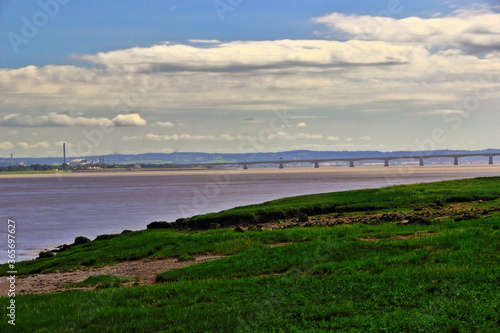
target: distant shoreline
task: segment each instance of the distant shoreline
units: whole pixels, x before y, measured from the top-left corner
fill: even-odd
[[[244,170],[241,168],[170,168],[165,169],[161,168],[129,170],[116,170],[104,171],[104,169],[98,170],[65,171],[30,173],[17,172],[9,173],[0,173],[0,179],[31,178],[56,178],[77,177],[128,176],[145,176],[174,175],[185,175],[219,173],[239,173],[244,174],[267,173],[322,173],[359,174],[369,169],[370,173],[377,173],[382,175],[393,176],[433,172],[439,173],[455,172],[459,170],[462,172],[475,172],[500,173],[500,164],[488,165],[490,164],[462,164],[458,166],[452,165],[427,165],[423,166],[411,165],[392,165],[388,167],[380,166],[357,166],[353,168],[346,166],[321,166],[320,168],[306,167],[296,167],[290,166],[280,170],[276,167],[257,167]]]

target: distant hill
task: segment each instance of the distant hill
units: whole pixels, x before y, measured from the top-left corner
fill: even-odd
[[[281,159],[285,160],[304,159],[316,159],[370,157],[385,157],[422,154],[422,152],[416,151],[395,151],[391,152],[371,151],[323,151],[295,150],[293,151],[258,153],[213,153],[191,152],[161,153],[131,154],[120,154],[104,155],[104,162],[108,164],[164,164],[168,163],[175,164],[182,164],[228,162],[275,161]],[[11,161],[9,157],[0,157],[0,166],[4,166],[24,164],[29,165],[37,164],[60,165],[63,161],[62,157],[26,158],[15,158]],[[437,150],[424,152],[425,155],[441,154],[482,153],[500,153],[500,149],[487,149],[470,151],[464,150]],[[90,162],[92,161],[99,162],[99,156],[75,156],[65,158],[68,163],[71,159],[83,158]],[[485,157],[466,157],[463,162],[482,162],[486,163]]]

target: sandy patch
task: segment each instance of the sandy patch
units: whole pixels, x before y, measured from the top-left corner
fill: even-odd
[[[450,165],[428,165],[424,166],[404,165],[391,165],[390,167],[376,166],[357,166],[353,168],[346,166],[336,166],[320,165],[320,168],[314,168],[311,163],[311,166],[295,167],[285,165],[284,169],[250,166],[248,170],[244,170],[240,168],[200,169],[196,170],[190,169],[186,170],[180,169],[167,169],[160,171],[149,171],[145,170],[130,171],[126,170],[114,171],[64,172],[44,173],[22,174],[0,174],[0,178],[55,178],[80,177],[141,176],[175,175],[220,174],[225,174],[229,175],[238,174],[262,174],[285,173],[325,173],[350,175],[367,174],[385,175],[393,177],[407,177],[412,175],[432,173],[441,174],[446,174],[450,176],[470,173],[473,178],[479,173],[492,176],[499,175],[500,169],[500,164],[493,165],[481,164],[463,164],[458,166]]]
[[[114,265],[87,269],[79,269],[74,271],[47,273],[49,274],[38,274],[16,279],[16,293],[21,294],[36,294],[58,292],[70,289],[64,287],[70,284],[83,281],[91,276],[100,275],[127,276],[131,277],[133,281],[128,284],[133,284],[136,280],[140,285],[154,284],[157,274],[163,272],[206,261],[218,259],[224,256],[216,255],[200,255],[193,260],[185,261],[179,261],[173,258],[163,259],[147,259],[125,262]],[[6,276],[0,279],[0,295],[7,296],[9,287]],[[82,288],[73,288],[77,290]]]

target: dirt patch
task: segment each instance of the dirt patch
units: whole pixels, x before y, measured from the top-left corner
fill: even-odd
[[[347,224],[361,223],[371,225],[376,225],[387,222],[395,222],[401,225],[410,224],[433,224],[432,220],[440,220],[448,218],[453,218],[457,221],[485,217],[500,210],[500,207],[496,206],[483,205],[482,200],[477,202],[455,203],[444,205],[431,205],[427,207],[419,208],[412,210],[388,213],[377,213],[373,214],[367,213],[363,214],[347,215],[337,213],[324,215],[308,216],[306,220],[302,219],[299,223],[299,218],[286,219],[264,223],[258,226],[262,230],[284,229],[297,227],[332,226]],[[240,225],[243,231],[251,230],[254,226],[246,224]]]
[[[371,237],[359,238],[356,240],[361,241],[376,242],[381,240],[396,239],[409,239],[420,236],[434,234],[431,232],[416,232],[418,233],[410,234],[403,234],[395,235],[391,237],[379,238],[381,237]]]
[[[379,241],[384,238],[368,237],[366,238],[362,238],[356,239],[359,241],[375,242]]]
[[[295,244],[295,242],[283,242],[281,243],[277,243],[267,245],[270,247],[276,247],[285,246],[293,244]]]
[[[16,291],[20,294],[36,294],[56,292],[73,289],[85,289],[83,288],[65,288],[70,284],[83,281],[91,276],[102,275],[125,276],[130,276],[132,281],[123,285],[130,285],[136,282],[142,285],[154,284],[156,277],[159,273],[210,260],[218,259],[224,256],[216,255],[200,255],[193,260],[185,261],[179,261],[173,258],[163,259],[147,259],[120,263],[115,265],[85,269],[79,269],[74,271],[47,273],[49,274],[38,274],[26,277],[16,279]],[[0,295],[5,296],[8,292],[9,286],[6,279],[8,277],[2,277],[0,281]],[[89,290],[94,288],[85,288]]]

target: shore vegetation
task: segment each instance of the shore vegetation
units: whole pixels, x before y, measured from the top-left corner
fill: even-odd
[[[497,332],[499,327],[499,295],[500,177],[491,177],[294,197],[198,216],[168,224],[159,223],[147,230],[100,236],[95,240],[62,246],[55,255],[17,263],[18,276],[69,271],[132,261],[174,258],[194,264],[159,273],[153,285],[130,284],[131,278],[104,275],[93,277],[50,294],[26,294],[19,290],[16,296],[16,330],[20,332],[358,332]],[[222,258],[196,263],[193,258],[202,254],[224,255]],[[9,330],[7,319],[0,322],[0,331]],[[0,304],[5,310],[10,298],[2,297]],[[2,264],[0,272],[6,275],[7,266]],[[85,287],[93,290],[73,290],[77,287]]]

